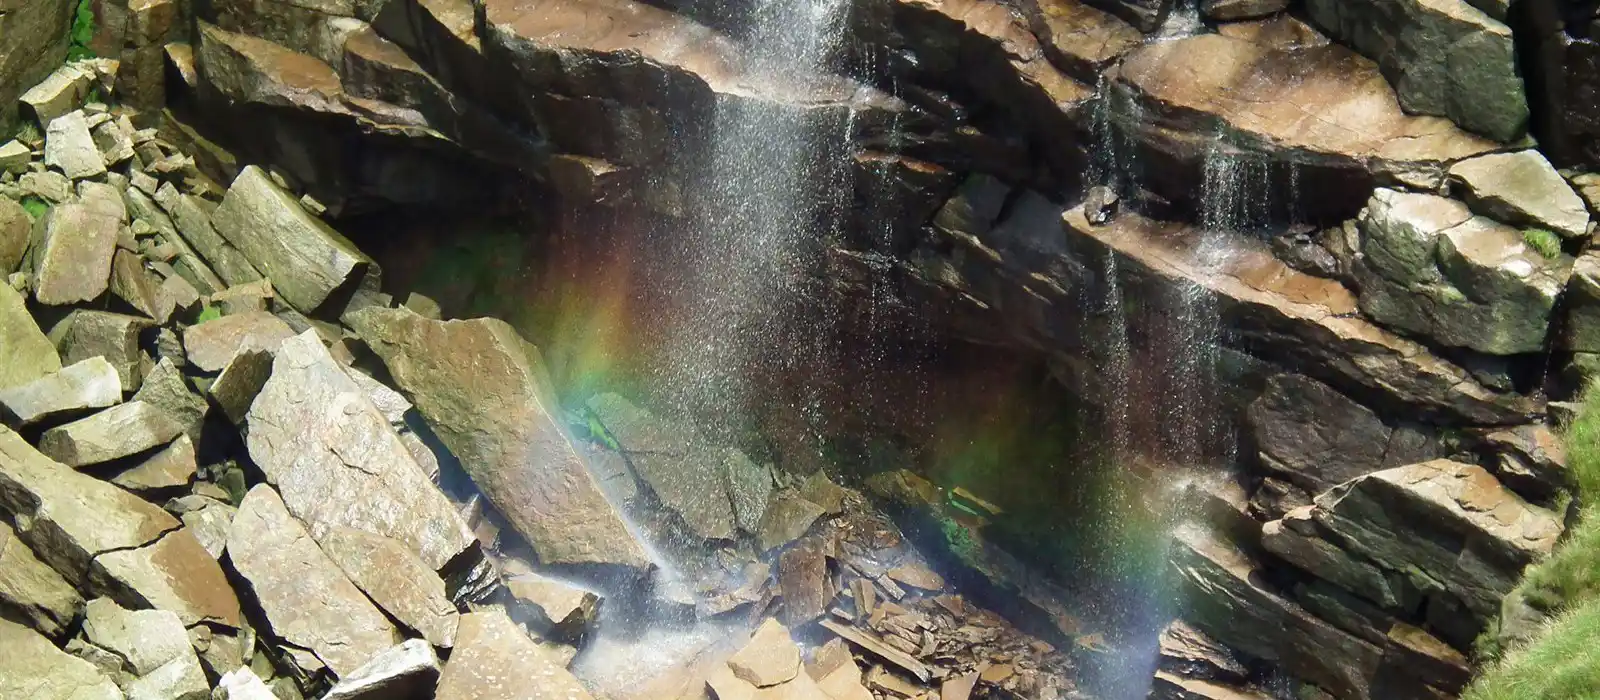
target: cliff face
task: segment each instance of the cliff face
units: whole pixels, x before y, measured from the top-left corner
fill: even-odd
[[[715,165],[718,114],[769,114],[829,141],[807,150],[800,180],[834,222],[806,244],[818,263],[802,275],[848,317],[878,303],[904,310],[935,335],[1031,356],[1113,427],[1141,382],[1158,396],[1201,372],[1215,384],[1203,439],[1158,418],[1130,450],[1156,462],[1227,462],[1229,476],[1193,493],[1216,528],[1181,531],[1170,562],[1186,603],[1163,639],[1155,698],[1250,698],[1276,673],[1337,698],[1453,697],[1470,678],[1472,641],[1491,625],[1523,568],[1549,554],[1563,528],[1564,459],[1553,431],[1600,352],[1600,254],[1589,249],[1600,192],[1600,17],[1584,3],[1429,0],[1202,1],[1192,32],[1170,32],[1186,10],[1152,0],[859,0],[851,5],[828,76],[759,76],[737,9],[720,3],[620,0],[102,0],[93,47],[119,63],[59,71],[71,7],[62,2],[0,1],[0,50],[0,102],[48,128],[41,168],[0,160],[8,191],[66,205],[90,193],[52,194],[50,175],[105,181],[105,173],[74,172],[68,142],[80,135],[113,167],[182,155],[113,157],[118,131],[68,123],[93,82],[136,110],[126,131],[130,154],[151,144],[132,127],[156,127],[218,191],[132,194],[123,219],[167,219],[175,261],[212,293],[267,277],[304,316],[334,320],[378,293],[377,264],[298,214],[266,217],[247,205],[205,202],[222,190],[271,192],[275,208],[299,195],[331,220],[381,220],[414,212],[528,208],[620,247],[676,245],[670,234],[718,217],[703,180]],[[1229,367],[1162,365],[1196,342],[1214,345]],[[28,262],[41,271],[55,251],[48,234],[61,215],[40,224]],[[260,229],[303,244],[276,251],[247,232]],[[22,266],[6,257],[4,216],[0,216],[0,273]]]

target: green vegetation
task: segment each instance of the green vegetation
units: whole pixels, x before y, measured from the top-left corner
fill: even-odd
[[[35,220],[44,216],[50,208],[49,203],[39,197],[31,195],[26,195],[20,202],[25,211]]]
[[[201,313],[196,321],[196,324],[204,323],[208,321],[219,319],[222,315],[220,309],[206,302]]]
[[[1535,228],[1531,228],[1523,231],[1523,239],[1525,243],[1546,258],[1554,258],[1560,255],[1562,251],[1560,238],[1555,234],[1547,230]]]
[[[1558,616],[1529,642],[1505,651],[1502,656],[1492,630],[1478,643],[1480,656],[1500,656],[1462,697],[1466,700],[1584,700],[1600,697],[1600,515],[1593,504],[1600,502],[1600,387],[1592,386],[1584,393],[1582,410],[1565,433],[1570,480],[1582,507],[1580,519],[1554,554],[1526,572],[1516,592],[1534,609]]]
[[[77,60],[95,57],[95,53],[88,47],[94,36],[96,20],[92,6],[92,0],[80,0],[76,12],[69,36],[68,60]]]

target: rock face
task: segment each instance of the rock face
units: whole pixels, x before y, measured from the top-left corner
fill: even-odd
[[[383,361],[396,382],[486,496],[548,565],[615,565],[635,569],[645,569],[649,560],[613,506],[606,500],[562,424],[537,353],[506,324],[492,320],[433,322],[406,310],[366,309],[351,315],[349,323]]]
[[[733,539],[736,525],[733,504],[729,491],[729,467],[726,453],[706,443],[694,427],[652,415],[615,394],[601,394],[588,401],[589,408],[621,446],[630,464],[666,507],[678,514],[696,536],[707,539]]]
[[[458,631],[457,646],[439,679],[436,694],[437,700],[592,700],[592,696],[549,651],[540,647],[501,611],[487,611],[462,615]],[[506,673],[506,669],[519,669],[516,675]],[[539,679],[533,683],[525,679]]]
[[[1313,0],[1306,5],[1312,19],[1325,31],[1374,59],[1381,66],[1408,111],[1448,117],[1462,127],[1500,141],[1513,141],[1525,132],[1529,115],[1523,80],[1517,70],[1511,29],[1464,0],[1359,0],[1351,3],[1338,0]]]
[[[0,696],[35,698],[39,700],[122,700],[123,694],[112,681],[103,675],[90,663],[59,650],[46,638],[20,625],[5,619],[0,619],[0,643],[8,652],[0,656]]]
[[[443,494],[430,483],[385,418],[331,356],[313,330],[281,343],[273,363],[272,376],[253,401],[246,420],[248,449],[253,460],[282,495],[282,501],[320,539],[335,527],[347,527],[389,537],[401,542],[432,570],[438,570],[474,545],[474,538]]]
[[[244,500],[234,520],[227,547],[233,565],[266,615],[268,633],[310,653],[337,677],[349,675],[373,658],[400,641],[398,632],[326,555],[269,486],[254,487]]]
[[[1546,229],[1568,239],[1581,238],[1588,234],[1589,212],[1584,202],[1541,153],[1534,149],[1510,153],[1497,153],[1464,160],[1452,166],[1449,172],[1452,189],[1462,188],[1465,201],[1476,211],[1512,225]]]
[[[213,216],[213,223],[218,233],[258,270],[273,281],[274,287],[284,300],[303,313],[313,316],[320,311],[337,312],[374,269],[373,262],[339,234],[307,212],[294,197],[280,188],[259,168],[248,166],[242,170]]]
[[[1361,288],[1361,308],[1369,317],[1400,330],[1423,335],[1439,343],[1494,354],[1537,352],[1544,346],[1553,308],[1571,273],[1571,260],[1564,255],[1548,258],[1525,243],[1519,231],[1473,214],[1460,202],[1436,196],[1378,189],[1359,220],[1362,259],[1355,267],[1355,277]]]
[[[1419,461],[1429,456],[1426,437],[1388,427],[1373,411],[1321,383],[1302,376],[1285,374],[1271,378],[1264,393],[1249,406],[1246,420],[1264,466],[1312,493],[1319,493],[1338,484],[1388,466]]]

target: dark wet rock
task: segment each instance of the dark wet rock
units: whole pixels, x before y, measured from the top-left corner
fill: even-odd
[[[245,423],[250,456],[280,493],[289,510],[306,522],[314,536],[321,537],[336,527],[346,527],[395,538],[423,560],[429,569],[438,570],[473,546],[473,536],[448,500],[427,478],[388,422],[311,331],[283,342],[276,353],[270,378],[252,403]]]
[[[1389,427],[1372,410],[1317,381],[1298,375],[1284,374],[1269,379],[1264,393],[1248,406],[1246,421],[1263,466],[1312,493],[1318,493],[1350,479],[1396,464],[1420,461],[1436,455],[1428,454],[1427,443],[1419,449],[1410,449],[1404,444],[1406,436]]]
[[[454,643],[458,617],[455,607],[448,598],[444,581],[405,544],[392,538],[344,527],[333,527],[319,538],[321,548],[349,579],[383,610],[406,627],[418,631],[432,646],[449,649]]]
[[[1306,7],[1311,18],[1321,29],[1376,60],[1408,111],[1447,117],[1462,127],[1500,141],[1511,141],[1525,134],[1529,113],[1523,79],[1517,68],[1511,28],[1463,0],[1389,2],[1376,0],[1312,0]]]
[[[122,206],[120,199],[113,202],[93,195],[80,200],[63,203],[51,208],[36,227],[34,247],[35,297],[41,304],[62,305],[93,301],[105,293],[109,286],[111,266],[122,221],[116,213]]]
[[[40,424],[109,407],[121,402],[123,395],[121,381],[114,367],[102,357],[97,356],[77,363],[28,383],[0,390],[0,406],[4,411],[8,424],[18,427]]]
[[[506,590],[518,606],[512,612],[513,620],[526,616],[528,627],[543,638],[561,642],[576,643],[584,637],[595,622],[602,602],[598,595],[590,591],[529,572],[506,580]]]
[[[1118,195],[1108,187],[1097,186],[1091,189],[1085,201],[1085,209],[1086,215],[1091,224],[1099,226],[1108,223],[1116,216],[1119,200]]]
[[[1264,17],[1285,10],[1290,4],[1289,0],[1203,0],[1200,9],[1204,16],[1210,19],[1220,21],[1234,21]]]
[[[432,648],[424,640],[408,640],[378,655],[343,679],[323,696],[321,700],[426,700],[433,696],[433,690],[440,672],[440,662]]]
[[[1406,583],[1398,574],[1385,570],[1364,557],[1346,551],[1320,537],[1312,522],[1313,509],[1308,506],[1291,511],[1281,520],[1268,523],[1262,529],[1262,543],[1265,548],[1285,561],[1361,596],[1382,607],[1396,610],[1409,601],[1410,593]]]
[[[678,515],[693,534],[704,539],[733,539],[735,532],[735,512],[730,494],[725,452],[708,445],[692,425],[654,415],[617,395],[608,393],[595,396],[588,403],[589,408],[618,443],[639,477],[656,495],[665,507]]]
[[[829,582],[827,565],[822,542],[813,538],[801,541],[781,554],[778,561],[776,576],[784,603],[780,616],[784,623],[795,628],[824,615],[834,592]]]
[[[1482,443],[1492,456],[1494,470],[1498,478],[1509,487],[1531,500],[1542,501],[1553,499],[1571,483],[1565,444],[1559,434],[1546,425],[1538,424],[1493,431],[1482,436]]]
[[[84,601],[71,584],[35,556],[28,546],[19,540],[10,525],[0,523],[0,606],[20,613],[23,621],[46,636],[58,639],[67,632]]]
[[[824,513],[831,515],[838,514],[844,511],[846,501],[851,492],[833,482],[825,472],[819,471],[809,475],[799,488],[798,496],[823,508]]]
[[[435,698],[441,700],[592,700],[592,696],[550,651],[537,644],[502,612],[492,610],[466,614],[461,617],[456,647],[440,676]],[[508,674],[505,669],[517,669],[517,674]],[[539,679],[537,683],[526,682],[530,678]]]
[[[1311,235],[1301,234],[1291,234],[1274,237],[1271,241],[1273,254],[1292,268],[1310,275],[1332,279],[1340,279],[1342,274],[1341,263],[1337,256],[1315,240]]]
[[[168,444],[182,434],[182,426],[158,408],[135,400],[46,431],[40,439],[39,450],[56,461],[71,467],[82,468],[140,454]]]
[[[0,284],[0,351],[8,360],[0,365],[0,390],[26,384],[62,369],[59,354],[27,310],[24,298],[8,285]]]
[[[1534,352],[1542,350],[1556,301],[1565,288],[1572,269],[1572,258],[1559,254],[1549,259],[1526,243],[1520,231],[1472,214],[1464,204],[1446,198],[1379,188],[1359,219],[1362,259],[1354,268],[1361,293],[1361,310],[1377,321],[1403,331],[1419,334],[1441,344],[1497,355]]]
[[[772,502],[767,510],[757,531],[757,541],[759,549],[764,552],[789,544],[804,535],[815,521],[827,512],[823,507],[802,498],[792,495],[779,495]]]
[[[398,631],[317,545],[305,528],[292,516],[272,488],[262,484],[249,491],[235,518],[226,548],[231,562],[265,615],[267,633],[305,651],[339,678],[347,677],[373,658],[400,641]],[[315,598],[303,595],[306,590],[319,591]],[[295,658],[304,670],[315,671],[306,664]]]
[[[348,322],[383,361],[395,381],[483,493],[547,565],[615,565],[643,571],[649,564],[643,548],[632,536],[622,518],[604,496],[563,425],[538,352],[503,322],[488,320],[432,322],[408,311],[370,308],[351,315]]]
[[[74,311],[50,330],[49,337],[56,347],[64,364],[72,365],[96,357],[102,357],[114,367],[119,377],[123,392],[131,393],[139,389],[142,378],[143,355],[139,345],[140,335],[153,324],[146,318],[93,310],[80,309]]]
[[[18,123],[17,117],[34,118],[43,124],[77,107],[88,93],[89,79],[74,66],[62,66],[67,54],[67,36],[75,6],[64,0],[51,0],[43,2],[10,3],[7,14],[0,18],[0,32],[11,38],[0,49],[0,133],[10,134]]]
[[[270,278],[277,293],[294,308],[308,315],[336,311],[376,268],[371,260],[346,239],[300,206],[293,196],[279,187],[259,168],[250,166],[242,170],[212,217],[216,231],[262,274]]]
[[[184,346],[189,362],[204,372],[220,372],[237,355],[240,349],[247,347],[260,350],[274,351],[286,340],[296,335],[289,325],[274,315],[263,312],[249,312],[215,319],[185,329],[183,336]]]
[[[49,700],[122,700],[123,694],[111,680],[103,675],[90,663],[59,650],[50,640],[19,624],[0,618],[0,643],[8,652],[0,655],[0,696]]]
[[[1587,237],[1590,214],[1584,202],[1538,150],[1526,150],[1510,153],[1497,153],[1468,159],[1455,164],[1449,170],[1451,190],[1467,202],[1474,211],[1511,225],[1544,229],[1568,239]]]
[[[1088,4],[1099,7],[1120,17],[1137,27],[1141,31],[1148,33],[1154,31],[1164,23],[1174,7],[1174,0],[1088,0]]]
[[[801,672],[801,661],[800,650],[791,637],[788,628],[774,619],[768,619],[756,630],[747,644],[727,660],[727,665],[735,676],[759,688],[763,688],[786,683],[794,679]]]
[[[1038,38],[1047,57],[1054,63],[1081,80],[1086,80],[1108,66],[1123,54],[1142,43],[1143,37],[1138,30],[1112,15],[1078,0],[1027,0],[1020,5],[1032,31]]]

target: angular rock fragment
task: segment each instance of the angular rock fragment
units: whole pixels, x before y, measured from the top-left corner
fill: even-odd
[[[61,370],[62,366],[58,353],[27,310],[23,297],[8,285],[0,283],[0,355],[7,359],[0,365],[0,390],[29,383],[47,375]]]
[[[322,344],[315,333],[309,331],[280,344],[270,378],[255,399],[246,417],[248,449],[253,460],[283,495],[282,500],[319,537],[340,526],[385,535],[403,543],[434,571],[472,547],[475,539],[448,500],[426,477],[388,422]]]
[[[178,529],[164,535],[154,543],[140,548],[107,552],[96,558],[90,572],[90,589],[112,598],[125,607],[151,607],[174,612],[187,627],[204,622],[237,628],[242,620],[239,601],[216,561],[187,529]]]
[[[235,507],[219,501],[199,495],[187,495],[168,503],[166,507],[170,512],[178,513],[186,529],[190,531],[205,550],[215,559],[220,559],[226,545],[232,521],[237,512]]]
[[[829,584],[826,560],[820,541],[812,537],[783,552],[779,559],[776,573],[784,603],[781,619],[790,626],[797,627],[823,615],[834,592]]]
[[[802,498],[790,495],[783,495],[773,500],[766,512],[757,531],[757,542],[761,551],[766,552],[794,541],[804,535],[815,521],[827,512],[823,507]]]
[[[351,379],[367,396],[371,402],[388,421],[397,428],[405,424],[405,415],[412,409],[412,405],[401,395],[360,370],[347,369],[347,374]]]
[[[706,539],[732,539],[735,531],[735,517],[723,453],[705,443],[692,426],[655,416],[615,394],[595,395],[587,405],[611,436],[615,438],[642,481],[648,485],[667,509],[677,514],[693,534]]]
[[[0,275],[8,276],[19,269],[29,243],[32,226],[32,218],[19,203],[7,197],[0,197]]]
[[[190,363],[205,372],[220,372],[234,358],[241,348],[248,347],[274,352],[282,342],[296,335],[287,323],[269,313],[252,312],[213,319],[188,328],[183,335],[184,346]]]
[[[945,582],[943,578],[925,566],[914,564],[906,564],[889,569],[887,575],[896,582],[922,591],[935,592],[942,591],[945,587]]]
[[[86,200],[63,203],[51,208],[36,227],[34,247],[35,297],[40,303],[48,305],[64,305],[95,300],[107,290],[118,236],[122,223],[113,213],[109,203]]]
[[[170,217],[177,232],[228,286],[234,287],[261,281],[261,275],[243,254],[219,234],[213,226],[211,217],[215,207],[201,198],[180,192],[171,182],[162,185],[154,195],[156,201]]]
[[[453,646],[458,619],[457,611],[447,596],[444,581],[405,545],[388,537],[343,527],[333,527],[319,538],[321,548],[349,579],[392,618],[420,634],[434,647],[447,648]]]
[[[46,423],[97,409],[108,408],[121,402],[123,394],[121,381],[114,367],[102,357],[97,356],[77,363],[28,383],[0,390],[0,406],[8,423],[16,428]]]
[[[241,348],[207,389],[207,394],[210,399],[234,425],[243,425],[252,405],[272,374],[273,353],[253,346],[247,341],[246,346]]]
[[[225,693],[226,700],[278,700],[278,697],[267,684],[248,667],[240,667],[222,675],[217,686],[219,693]]]
[[[503,322],[488,320],[432,322],[405,310],[371,308],[349,315],[350,325],[384,362],[392,377],[481,490],[547,565],[613,565],[642,570],[650,564],[642,546],[634,539],[620,515],[605,498],[563,426],[538,352]]]
[[[26,91],[20,98],[21,103],[28,106],[39,124],[46,125],[80,107],[87,98],[93,83],[93,75],[73,65],[65,65],[58,68],[43,81]]]
[[[46,431],[40,440],[39,451],[56,461],[71,467],[81,468],[132,456],[166,445],[182,434],[182,426],[159,409],[141,402],[133,401]]]
[[[265,614],[270,634],[308,652],[337,676],[344,678],[399,641],[399,633],[319,548],[304,527],[291,515],[275,491],[263,484],[250,490],[235,517],[227,547],[230,560]],[[319,592],[312,598],[303,593],[312,590]]]
[[[1274,14],[1287,8],[1290,0],[1202,0],[1201,12],[1208,18],[1219,21],[1232,21],[1262,17]]]
[[[184,625],[173,612],[161,610],[127,610],[105,597],[87,602],[83,633],[88,642],[117,656],[134,676],[145,676],[176,658],[194,655]]]
[[[0,655],[0,697],[40,700],[123,700],[123,693],[90,663],[59,650],[48,639],[16,623],[0,618],[0,647],[7,651]]]
[[[526,624],[541,637],[559,642],[574,643],[581,641],[598,614],[601,600],[598,595],[590,591],[536,574],[523,574],[506,580],[507,592],[518,605],[512,609],[513,619],[522,617],[519,612],[526,613]]]
[[[1496,153],[1463,160],[1452,166],[1449,171],[1452,193],[1460,196],[1477,212],[1513,226],[1538,228],[1551,231],[1568,240],[1588,236],[1589,212],[1583,200],[1538,150],[1526,150],[1510,153]]]
[[[538,645],[502,612],[493,610],[462,615],[458,630],[457,645],[440,676],[435,697],[439,700],[538,700],[559,698],[563,700],[593,700],[591,695],[551,652]],[[518,669],[516,674],[507,673],[505,669]]]
[[[170,358],[163,357],[145,378],[134,399],[158,408],[180,424],[191,441],[198,441],[205,417],[209,409],[207,402],[192,391],[182,373]]]
[[[801,666],[800,651],[791,637],[788,629],[776,620],[769,618],[757,629],[748,643],[727,660],[727,665],[735,676],[760,688],[786,683],[798,676]]]
[[[47,565],[39,560],[27,546],[19,540],[11,526],[0,522],[0,606],[18,611],[33,628],[51,638],[60,638],[69,628],[84,602],[74,587]]]
[[[859,630],[830,619],[824,619],[817,624],[855,646],[902,669],[921,680],[925,681],[931,678],[931,672],[928,667],[909,654],[887,644],[869,632]]]
[[[210,697],[210,686],[198,658],[192,653],[181,656],[128,684],[125,690],[128,700],[205,700]]]
[[[27,171],[32,155],[31,151],[28,146],[17,140],[10,140],[0,145],[0,174],[7,173],[18,175]]]
[[[48,122],[44,162],[47,166],[60,169],[67,177],[75,180],[95,177],[106,173],[106,165],[92,136],[84,114],[80,112],[73,112]]]
[[[757,464],[737,448],[724,448],[724,461],[728,483],[727,488],[732,504],[736,524],[741,531],[753,534],[758,531],[774,490],[773,479],[768,467]]]
[[[440,672],[440,663],[432,648],[425,641],[412,639],[402,643],[378,655],[335,685],[321,700],[427,700],[431,698]]]
[[[218,233],[232,245],[258,270],[273,281],[274,288],[293,307],[305,314],[315,315],[331,301],[339,305],[360,286],[374,264],[350,242],[304,210],[292,196],[280,188],[259,168],[247,166],[238,176],[213,216],[213,223]]]
[[[75,311],[50,330],[50,337],[60,354],[63,363],[74,364],[95,357],[102,357],[116,369],[124,393],[131,393],[139,388],[142,376],[141,368],[143,356],[139,346],[140,334],[151,325],[150,321],[139,317],[93,310],[80,309]]]
[[[152,495],[186,488],[197,474],[197,459],[194,444],[186,435],[181,434],[169,446],[139,464],[118,474],[111,479],[113,484],[142,495]]]
[[[156,299],[161,280],[152,272],[145,267],[143,259],[138,253],[120,247],[114,255],[109,286],[112,293],[138,312],[155,320],[159,323],[165,323],[167,319],[156,317]]]
[[[1401,432],[1390,428],[1369,408],[1348,398],[1324,384],[1300,375],[1285,374],[1272,377],[1260,397],[1251,403],[1247,411],[1246,422],[1263,466],[1313,493],[1318,493],[1350,479],[1397,464],[1424,460],[1433,456],[1426,444],[1419,449],[1407,449]]]

